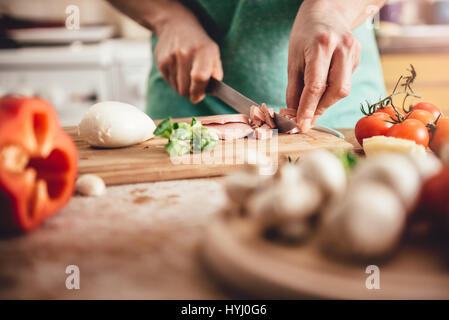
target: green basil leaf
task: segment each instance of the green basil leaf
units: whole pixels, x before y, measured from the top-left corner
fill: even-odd
[[[190,152],[190,141],[171,140],[165,147],[166,151],[172,156],[180,156]]]
[[[209,150],[214,148],[219,138],[215,131],[211,130],[206,127],[202,126],[201,122],[197,121],[197,119],[193,117],[190,126],[188,123],[182,122],[172,123],[171,117],[169,117],[162,121],[155,130],[154,134],[158,136],[168,138],[169,142],[165,147],[166,151],[172,156],[180,156],[189,152],[194,153],[201,152],[205,150]]]
[[[155,128],[154,133],[157,136],[170,139],[170,136],[173,130],[172,119],[173,118],[169,117],[165,119]]]
[[[173,124],[173,129],[178,129],[180,128],[185,129],[189,129],[191,128],[189,124],[184,122],[177,122]]]
[[[180,128],[173,130],[172,134],[171,132],[170,140],[191,140],[192,138],[192,132],[190,128],[190,127],[188,128]]]

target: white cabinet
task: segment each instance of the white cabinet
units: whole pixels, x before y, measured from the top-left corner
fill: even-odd
[[[90,45],[76,45],[57,47],[36,47],[0,50],[0,94],[15,93],[27,95],[38,95],[51,102],[57,110],[62,125],[74,125],[78,123],[89,106],[98,101],[116,100],[133,104],[142,109],[145,108],[146,85],[151,64],[150,41],[112,40],[98,44]]]

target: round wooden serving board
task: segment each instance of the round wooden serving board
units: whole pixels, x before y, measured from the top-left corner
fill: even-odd
[[[316,240],[312,238],[303,244],[289,246],[268,241],[256,233],[251,223],[240,218],[224,219],[219,220],[210,227],[209,232],[201,248],[202,257],[211,273],[222,281],[252,296],[259,298],[290,299],[316,298],[335,299],[449,299],[449,262],[443,256],[443,248],[436,249],[434,245],[405,244],[387,261],[345,262],[329,258],[320,250]],[[365,271],[368,265],[378,265],[380,273],[380,289],[367,289],[366,281],[369,276]]]

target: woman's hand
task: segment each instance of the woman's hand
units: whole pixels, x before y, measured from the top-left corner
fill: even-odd
[[[322,114],[331,106],[349,94],[351,90],[351,76],[360,63],[361,43],[351,34],[351,29],[355,27],[354,23],[359,23],[367,18],[369,14],[365,13],[367,5],[383,1],[365,1],[361,0],[353,1],[305,0],[298,13],[291,31],[288,61],[288,84],[286,98],[288,108],[297,108],[297,119],[299,128],[304,132],[308,131]]]
[[[164,79],[181,95],[189,98],[194,103],[200,102],[205,96],[205,90],[211,76],[222,81],[223,73],[219,47],[208,35],[193,13],[181,3],[176,0],[153,0],[149,1],[135,0],[107,0],[114,6],[145,27],[153,31],[159,39],[155,49],[156,61]]]
[[[210,78],[213,77],[219,80],[223,79],[223,72],[219,47],[208,35],[197,21],[195,17],[189,16],[182,18],[176,17],[164,23],[158,30],[158,41],[155,49],[156,61],[164,79],[181,95],[185,97],[189,97],[193,103],[199,103],[205,96],[205,90]]]

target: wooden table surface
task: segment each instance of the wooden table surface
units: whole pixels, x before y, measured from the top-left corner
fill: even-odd
[[[238,293],[226,289],[211,278],[202,265],[197,250],[205,231],[220,210],[227,202],[219,178],[213,179],[202,179],[180,180],[108,187],[106,194],[97,198],[74,196],[68,205],[56,215],[35,231],[29,234],[0,239],[0,299],[213,299],[239,298]],[[66,268],[70,265],[77,265],[80,271],[80,290],[67,290],[65,283],[67,277]],[[349,142],[356,144],[352,130],[341,130]]]

